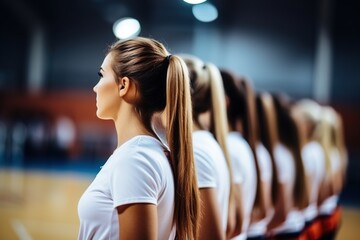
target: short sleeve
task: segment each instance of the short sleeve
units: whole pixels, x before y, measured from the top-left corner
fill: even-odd
[[[250,157],[249,156],[251,149],[246,145],[247,143],[242,141],[240,138],[229,134],[228,141],[228,148],[231,160],[232,165],[233,177],[233,183],[237,184],[241,184],[243,181],[243,177],[242,175],[244,170],[241,168],[243,168],[242,163],[244,164],[248,162]]]
[[[149,203],[157,205],[157,197],[161,187],[160,175],[153,162],[140,154],[135,153],[130,155],[130,157],[118,164],[115,169],[113,169],[112,175],[110,178],[111,192],[114,204],[114,208],[123,205],[134,203]]]
[[[261,180],[266,182],[271,181],[272,175],[271,158],[269,153],[266,149],[262,144],[258,144],[256,148],[256,152],[258,159],[259,168],[261,173]]]
[[[214,165],[212,162],[213,157],[208,154],[204,151],[194,149],[194,154],[196,170],[197,179],[199,188],[215,188],[216,186],[216,182],[215,173],[216,173]]]
[[[275,157],[276,167],[277,171],[278,181],[282,183],[285,183],[291,180],[295,174],[292,166],[294,166],[294,160],[292,154],[285,148],[278,145],[277,145],[275,149]]]
[[[242,158],[241,153],[236,153],[232,151],[230,151],[232,165],[233,177],[233,183],[237,184],[241,184],[243,180],[242,177],[241,172],[242,174],[241,163],[242,162],[240,162]]]

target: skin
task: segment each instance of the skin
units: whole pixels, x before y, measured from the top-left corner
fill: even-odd
[[[202,203],[201,206],[201,219],[199,239],[202,240],[212,239],[215,240],[225,239],[225,232],[222,228],[221,219],[221,215],[217,200],[216,190],[213,188],[201,188],[199,192],[200,192],[200,198]]]
[[[101,66],[100,71],[101,78],[93,89],[96,95],[97,116],[101,119],[114,121],[117,134],[118,143],[118,147],[133,137],[140,135],[153,135],[144,126],[138,114],[135,110],[134,104],[138,97],[138,93],[135,83],[126,77],[119,78],[117,82],[116,76],[111,67],[112,55],[108,54],[105,58]],[[118,212],[119,226],[121,226],[120,239],[157,239],[157,209],[155,205],[151,204],[130,204],[117,207]]]
[[[288,185],[290,184],[282,183],[278,183],[278,195],[277,200],[275,204],[275,210],[274,215],[268,226],[268,230],[271,230],[281,225],[286,219],[288,213],[292,207],[292,200],[291,202],[292,197],[291,190],[291,186]]]
[[[233,190],[234,198],[234,202],[231,207],[229,213],[229,217],[226,235],[228,239],[235,237],[241,234],[243,226],[244,210],[244,204],[242,194],[242,188],[241,184],[234,184]]]
[[[263,199],[261,199],[261,205],[263,205],[265,210],[265,211],[262,210],[258,207],[254,207],[252,211],[251,218],[251,223],[254,223],[259,221],[265,218],[270,214],[273,207],[271,201],[271,182],[269,182],[261,180],[260,183],[262,185],[262,189]]]
[[[221,221],[221,214],[217,197],[216,188],[199,188],[201,204],[201,210],[200,208],[201,215],[199,231],[199,240],[205,240],[209,239],[218,240],[223,240],[226,236],[225,229],[223,229]],[[210,121],[210,116],[209,111],[200,115],[199,117],[199,121],[202,126],[198,126],[195,122],[193,128],[194,131],[199,130],[204,130],[208,125]]]
[[[118,207],[119,225],[121,226],[120,235],[120,239],[154,239],[158,239],[157,234],[157,210],[154,204],[132,204],[130,205],[126,205]]]

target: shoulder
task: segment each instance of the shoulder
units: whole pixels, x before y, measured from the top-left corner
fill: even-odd
[[[246,159],[251,159],[255,158],[253,156],[252,150],[250,146],[246,140],[240,135],[242,134],[234,133],[229,133],[227,140],[229,153],[232,155],[232,158],[237,157],[237,158],[241,158],[241,161],[244,162],[243,160]]]
[[[275,155],[276,153],[276,158],[281,159],[285,159],[283,160],[293,159],[293,156],[290,150],[284,145],[280,143],[278,144],[276,144],[274,151]]]
[[[209,132],[205,131],[195,131],[193,134],[193,139],[194,153],[203,154],[207,155],[212,154],[215,152],[221,151],[220,147],[218,143],[215,139],[213,135]]]
[[[120,172],[126,175],[133,173],[147,172],[158,173],[163,171],[163,164],[167,165],[168,161],[165,154],[165,150],[157,139],[149,136],[137,136],[127,142],[122,146],[115,150],[111,158],[112,163],[111,166],[114,172]]]
[[[216,163],[218,159],[220,159],[224,158],[223,152],[222,151],[219,145],[211,133],[206,131],[195,131],[193,134],[193,139],[194,143],[193,144],[194,148],[193,148],[196,167],[197,167],[197,170],[204,169],[210,170],[215,168],[215,163]]]
[[[124,143],[124,144],[114,151],[112,157],[118,158],[119,160],[123,160],[127,161],[129,158],[140,159],[151,159],[154,157],[158,157],[160,156],[165,157],[164,153],[165,149],[158,140],[153,137],[147,136],[137,136]]]

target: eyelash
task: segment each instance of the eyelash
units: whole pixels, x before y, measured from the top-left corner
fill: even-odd
[[[101,77],[103,77],[103,74],[100,72],[98,72],[98,75]]]

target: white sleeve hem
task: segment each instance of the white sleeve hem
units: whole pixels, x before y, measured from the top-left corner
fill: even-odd
[[[123,205],[131,204],[142,203],[146,203],[153,204],[157,206],[158,204],[156,200],[157,199],[149,198],[128,198],[126,199],[122,199],[121,201],[117,201],[113,203],[113,207],[116,208]]]

